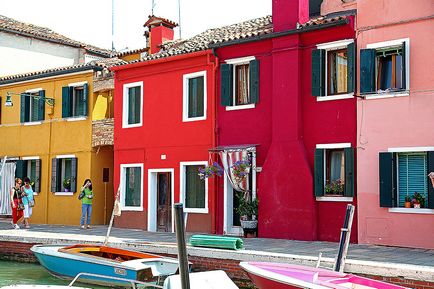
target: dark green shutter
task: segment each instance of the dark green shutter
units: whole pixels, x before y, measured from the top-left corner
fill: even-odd
[[[71,161],[71,192],[76,192],[77,186],[77,158],[72,158]]]
[[[316,197],[320,197],[324,195],[324,149],[316,149],[315,151],[314,164],[314,189],[315,195]]]
[[[255,59],[255,60],[250,61],[249,67],[250,79],[249,89],[250,91],[250,103],[258,103],[259,99],[259,61]]]
[[[35,161],[36,165],[35,182],[34,186],[35,192],[39,193],[40,191],[41,183],[40,185],[41,175],[41,161],[42,160],[38,159],[36,160]]]
[[[347,73],[347,92],[354,92],[355,90],[355,81],[356,77],[355,77],[356,57],[356,51],[355,42],[351,43],[347,46],[347,66],[348,64]]]
[[[70,99],[71,99],[70,91],[68,86],[64,86],[66,87],[62,87],[62,118],[66,118],[71,116],[71,103]]]
[[[20,113],[20,123],[29,122],[30,109],[30,105],[29,101],[30,97],[25,94],[21,94]]]
[[[354,195],[354,149],[352,148],[346,148],[344,149],[345,153],[345,185],[344,196],[347,197],[353,197]]]
[[[380,207],[386,207],[390,208],[395,206],[395,188],[394,181],[395,177],[394,164],[394,154],[389,152],[385,153],[379,153],[379,179],[380,201]]]
[[[17,177],[21,179],[23,181],[26,176],[27,162],[26,160],[19,160],[17,161],[16,162],[15,177]]]
[[[45,90],[41,90],[40,92],[39,90],[39,96],[40,98],[38,102],[38,119],[39,121],[43,121],[45,118]]]
[[[427,204],[427,208],[434,209],[434,190],[433,186],[429,177],[428,178],[428,199],[426,203]],[[427,176],[430,172],[434,172],[434,151],[428,151],[427,154],[427,171],[428,169]]]
[[[52,160],[51,177],[51,192],[56,192],[58,188],[58,177],[57,166],[58,168],[59,161],[57,158],[53,158]]]
[[[360,93],[368,93],[375,92],[376,88],[375,82],[376,60],[376,49],[361,49],[360,52]]]
[[[232,92],[233,80],[233,65],[227,64],[223,64],[220,66],[221,72],[221,105],[224,106],[232,106],[233,102]]]
[[[403,89],[407,89],[406,82],[406,48],[405,41],[402,45],[402,87]]]
[[[311,56],[312,66],[312,85],[311,90],[312,96],[324,96],[325,94],[325,50],[321,49],[313,49],[312,52]]]
[[[82,103],[84,107],[83,108],[83,116],[87,116],[88,114],[88,106],[89,92],[88,85],[86,82],[83,86],[83,101]]]

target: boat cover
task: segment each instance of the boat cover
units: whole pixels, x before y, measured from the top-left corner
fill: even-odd
[[[235,237],[220,236],[208,235],[193,235],[190,239],[190,244],[193,246],[206,247],[213,248],[230,249],[234,250],[243,249],[243,243],[242,239]]]
[[[190,289],[239,289],[227,275],[224,271],[216,270],[217,271],[212,271],[193,273],[189,273],[190,285]],[[180,275],[173,275],[166,278],[163,288],[166,289],[182,289]]]

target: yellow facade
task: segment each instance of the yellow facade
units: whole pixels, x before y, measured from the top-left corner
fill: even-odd
[[[81,213],[81,202],[77,198],[78,192],[71,194],[60,192],[51,192],[52,159],[61,156],[69,155],[77,158],[77,192],[82,185],[85,179],[90,178],[93,183],[94,197],[91,224],[105,224],[110,216],[113,203],[113,149],[111,145],[98,148],[92,148],[92,118],[93,108],[98,95],[107,98],[107,118],[113,117],[113,109],[112,92],[98,93],[93,93],[93,71],[86,71],[77,73],[66,74],[49,78],[42,78],[24,82],[0,85],[1,107],[0,130],[0,157],[7,156],[11,158],[38,157],[41,161],[40,193],[35,197],[36,205],[33,210],[32,223],[78,225]],[[45,98],[55,98],[54,108],[45,103],[45,121],[39,122],[20,124],[20,95],[12,95],[13,107],[5,107],[6,92],[20,93],[39,88],[45,91]],[[81,82],[88,82],[88,117],[75,118],[62,118],[62,87]],[[103,168],[108,168],[110,173],[109,183],[103,183]]]

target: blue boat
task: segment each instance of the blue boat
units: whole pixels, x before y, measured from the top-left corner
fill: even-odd
[[[164,279],[168,276],[177,273],[179,265],[177,259],[156,255],[106,246],[96,245],[85,245],[79,244],[70,246],[52,245],[34,245],[31,249],[43,267],[47,269],[52,275],[62,279],[71,280],[80,273],[88,273],[100,275],[116,277],[150,283],[158,285],[163,283]],[[98,285],[107,286],[118,286],[129,287],[132,283],[118,280],[107,280],[109,279],[88,275],[80,279],[81,282]]]

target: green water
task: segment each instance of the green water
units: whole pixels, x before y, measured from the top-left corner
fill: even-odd
[[[49,285],[68,285],[70,281],[62,280],[55,277],[49,274],[43,267],[38,264],[23,263],[15,262],[4,261],[0,261],[0,287],[3,286],[17,284],[26,284]],[[76,286],[81,286],[91,288],[100,289],[105,287],[94,286],[85,284],[75,283]]]

